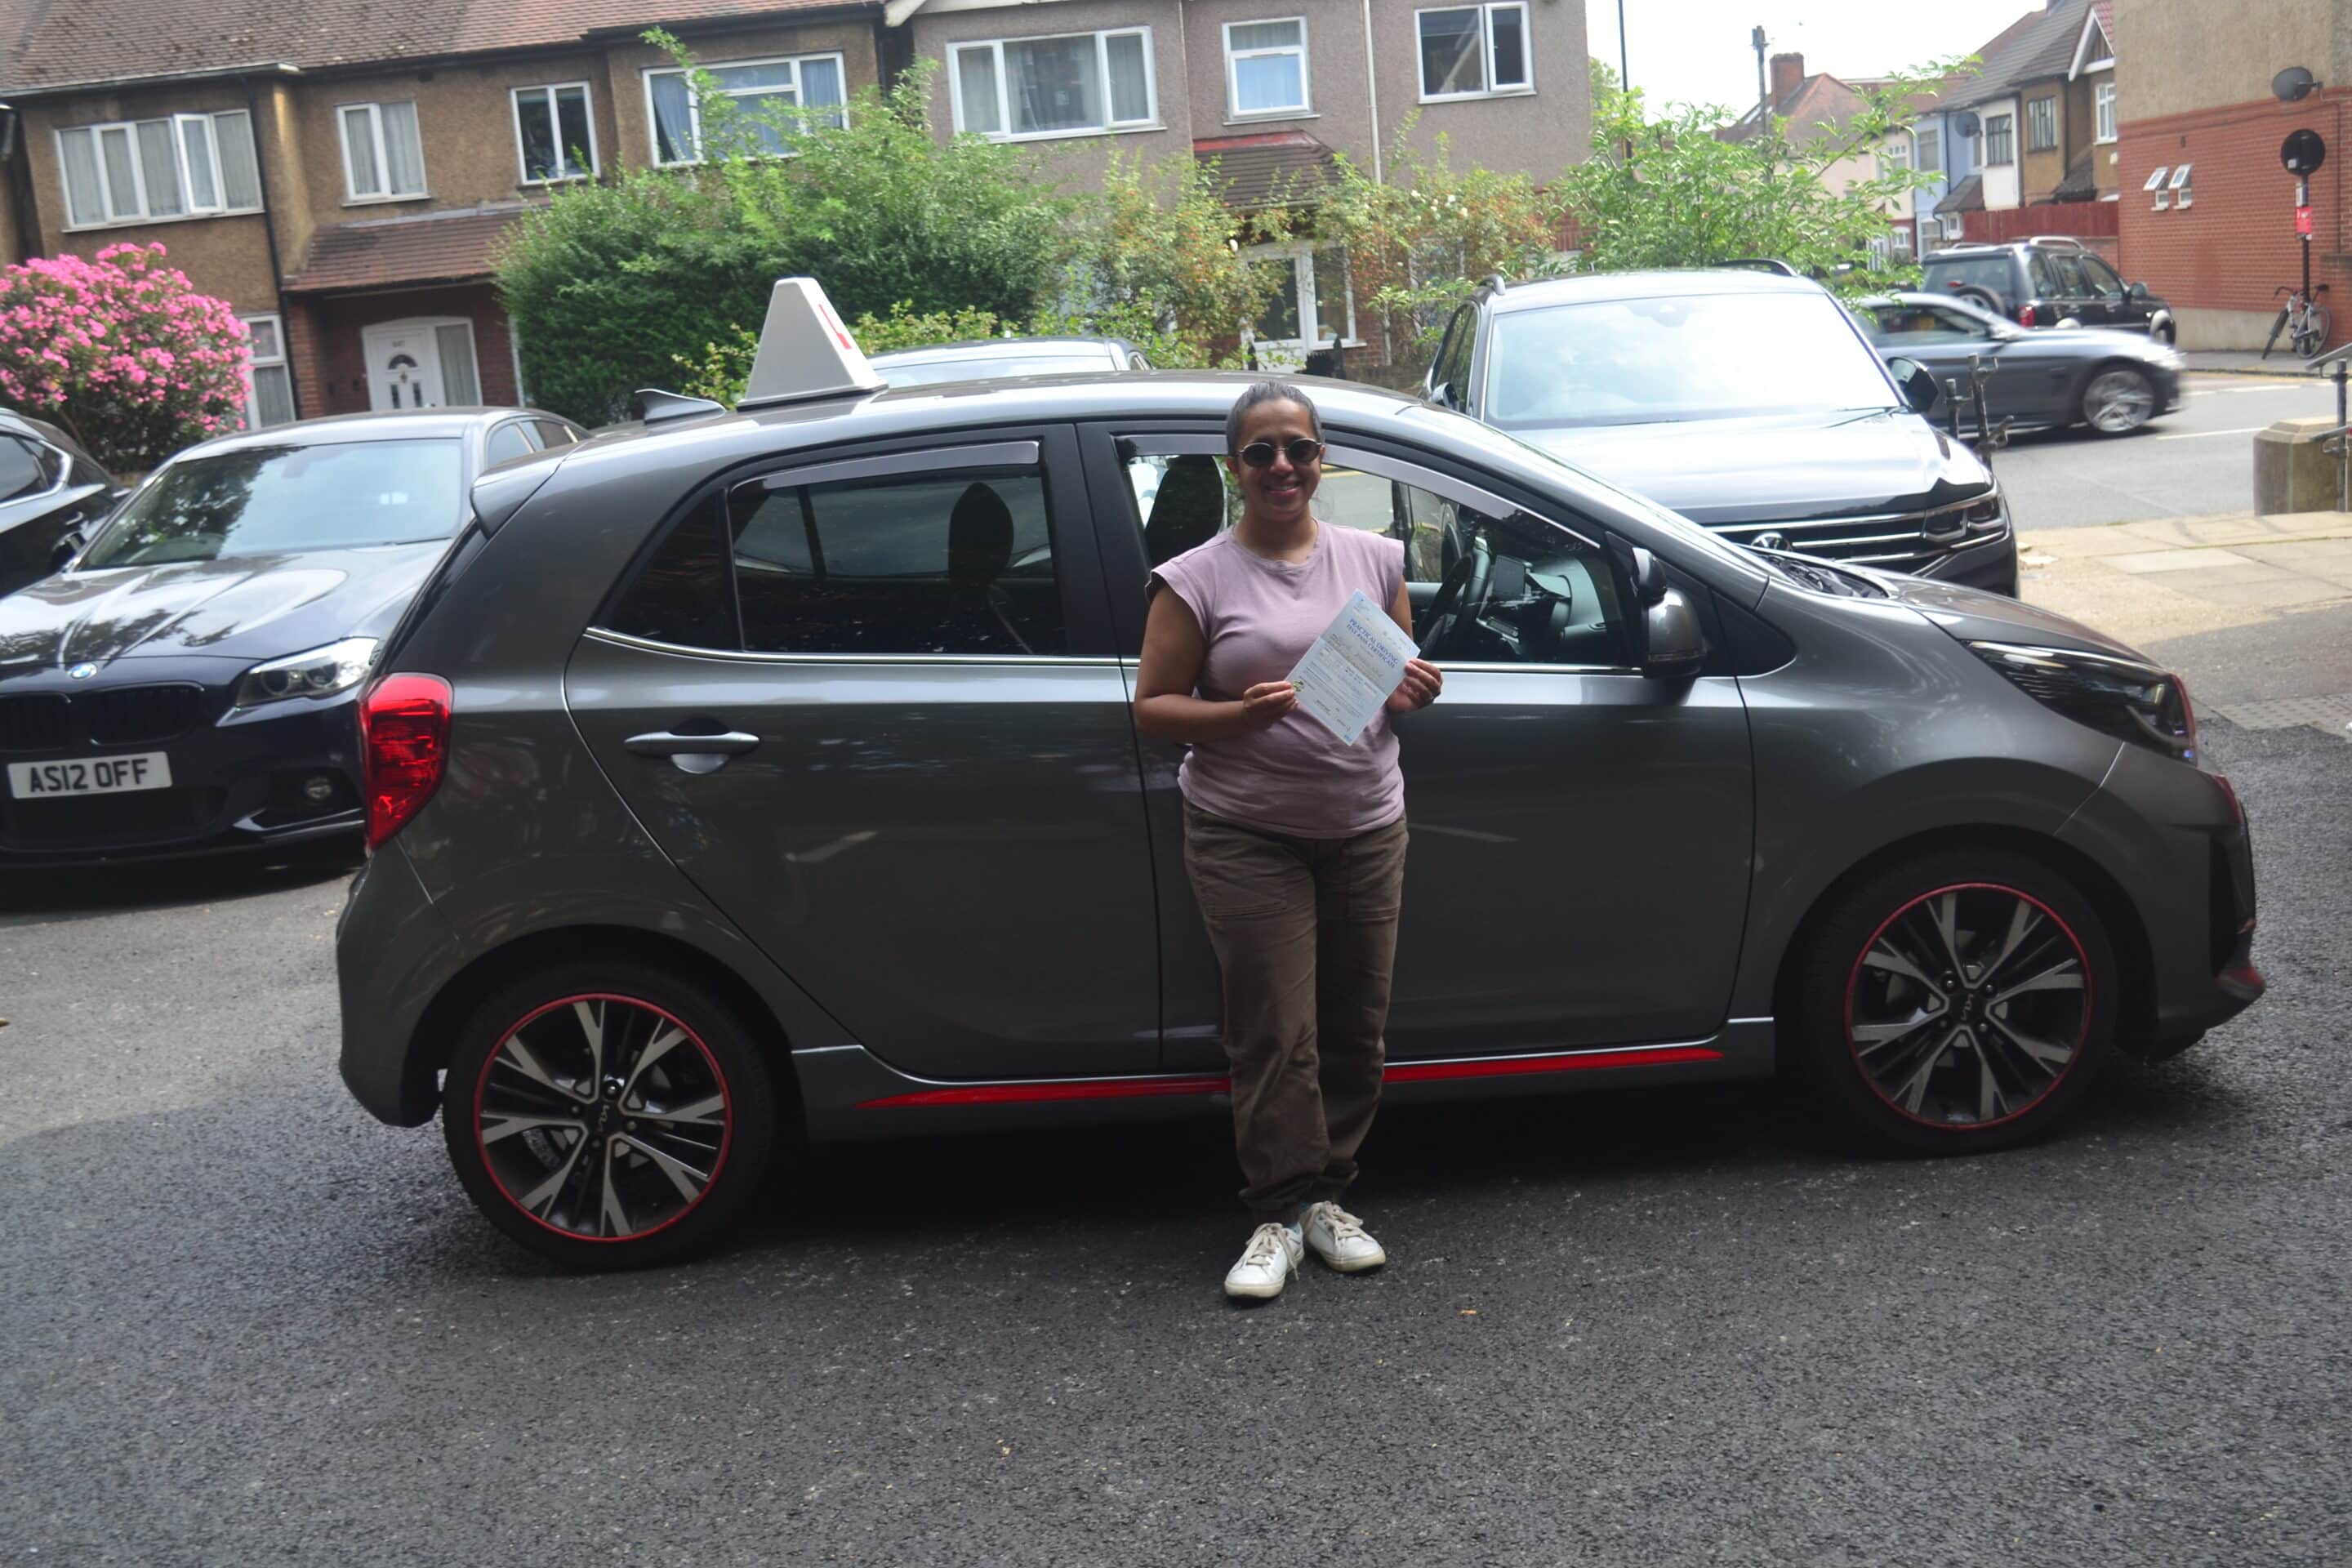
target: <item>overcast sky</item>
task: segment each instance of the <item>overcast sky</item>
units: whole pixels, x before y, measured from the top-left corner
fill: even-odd
[[[1631,82],[1643,90],[1654,110],[1666,102],[1684,100],[1744,109],[1756,100],[1756,64],[1749,34],[1759,24],[1765,28],[1769,53],[1797,51],[1805,57],[1806,70],[1846,77],[1877,77],[1941,58],[1972,52],[2026,11],[2039,8],[2036,0],[1623,0]],[[1619,61],[1618,0],[1586,0],[1590,52],[1614,66]]]

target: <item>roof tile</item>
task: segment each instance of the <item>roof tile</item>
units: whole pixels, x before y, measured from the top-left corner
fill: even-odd
[[[331,293],[389,286],[473,281],[491,276],[496,249],[506,231],[531,205],[511,205],[323,226],[315,232],[303,271],[287,284],[287,293]]]

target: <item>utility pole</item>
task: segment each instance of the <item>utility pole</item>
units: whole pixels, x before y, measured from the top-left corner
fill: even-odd
[[[1621,91],[1630,91],[1631,87],[1626,40],[1625,0],[1618,0],[1621,53],[1621,74],[1620,86]]]

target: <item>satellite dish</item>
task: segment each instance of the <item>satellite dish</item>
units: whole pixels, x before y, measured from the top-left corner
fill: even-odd
[[[1965,139],[1975,139],[1980,132],[1980,118],[1973,111],[1963,111],[1957,116],[1954,124],[1958,133]]]
[[[2319,84],[2313,73],[2305,68],[2296,66],[2284,68],[2273,78],[2272,88],[2274,97],[2284,102],[2296,102],[2307,97]]]
[[[2290,132],[2282,144],[2281,158],[2285,171],[2301,178],[2315,173],[2326,161],[2326,146],[2323,139],[2314,131],[2305,128]]]

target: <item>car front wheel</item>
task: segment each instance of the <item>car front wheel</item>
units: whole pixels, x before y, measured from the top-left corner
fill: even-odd
[[[2105,436],[2121,436],[2136,431],[2147,424],[2156,412],[2157,395],[2154,383],[2146,374],[2127,365],[2107,365],[2095,371],[2084,385],[2080,406],[2081,421]]]
[[[1793,1053],[1838,1126],[1869,1142],[1915,1153],[1956,1152],[2005,1146],[2035,1136],[2058,1120],[2084,1090],[2112,1050],[2119,980],[2112,947],[2095,908],[2070,880],[2021,854],[1985,849],[1920,857],[1874,874],[1845,894],[1815,935],[1798,979]]]
[[[616,959],[564,963],[507,984],[477,1008],[462,1028],[445,1083],[441,1119],[451,1160],[469,1196],[494,1226],[531,1249],[572,1268],[605,1269],[670,1261],[716,1239],[760,1183],[774,1138],[775,1116],[770,1076],[751,1031],[725,1004],[700,986],[649,966]]]

